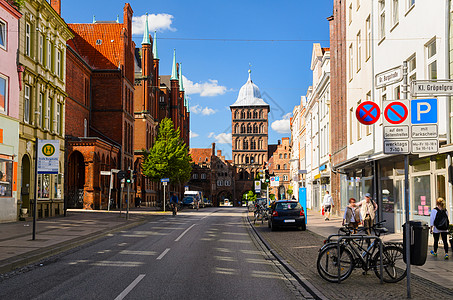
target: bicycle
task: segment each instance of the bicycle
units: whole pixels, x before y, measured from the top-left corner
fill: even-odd
[[[255,225],[257,220],[260,221],[261,219],[261,224],[263,224],[266,219],[267,221],[268,217],[268,211],[266,207],[262,204],[258,204],[255,210],[254,215],[254,223]]]
[[[379,246],[380,236],[389,231],[380,225],[386,221],[383,221],[376,224],[371,228],[375,234],[375,236],[360,235],[352,234],[351,230],[346,227],[340,230],[339,235],[333,235],[339,237],[338,241],[330,242],[330,236],[327,242],[319,251],[317,262],[317,268],[318,272],[322,278],[330,282],[339,282],[347,279],[355,268],[363,268],[363,274],[372,269],[377,277],[381,279],[381,264]],[[403,260],[403,249],[400,244],[387,242],[382,244],[382,267],[383,271],[382,276],[383,281],[387,283],[393,283],[398,282],[406,276],[406,269]],[[368,228],[360,228],[361,232]],[[340,250],[338,254],[338,246],[340,243]],[[367,246],[365,245],[365,241],[368,241]],[[368,242],[372,240],[372,244]]]

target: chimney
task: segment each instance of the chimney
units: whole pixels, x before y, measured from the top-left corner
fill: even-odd
[[[210,155],[215,156],[215,143],[212,143],[212,154]]]
[[[278,145],[282,144],[281,143],[280,139],[279,141],[278,139]]]
[[[51,0],[50,3],[53,9],[61,16],[61,0]]]
[[[222,152],[221,150],[217,150],[217,156],[220,157]]]

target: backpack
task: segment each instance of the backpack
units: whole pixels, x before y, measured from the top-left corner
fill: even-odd
[[[436,207],[435,209],[437,210],[436,216],[433,225],[439,230],[447,230],[449,226],[449,220],[447,215],[446,210],[440,210]]]

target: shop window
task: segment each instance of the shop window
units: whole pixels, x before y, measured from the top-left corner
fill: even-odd
[[[4,113],[7,111],[8,97],[8,78],[2,75],[0,75],[0,112]]]
[[[49,199],[50,197],[50,174],[39,174],[38,177],[38,198],[45,199]]]
[[[4,158],[0,157],[0,197],[12,197],[12,161]]]
[[[413,179],[413,209],[414,215],[423,216],[429,216],[431,212],[431,196],[430,175],[424,175],[420,176],[414,176]]]
[[[381,166],[381,176],[384,177],[388,177],[393,176],[393,165],[384,165],[386,166]]]
[[[436,169],[444,169],[446,168],[445,155],[440,155],[435,158],[436,165]]]

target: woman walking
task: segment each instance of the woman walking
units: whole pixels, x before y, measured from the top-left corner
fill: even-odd
[[[434,243],[433,248],[435,249],[430,252],[433,256],[437,256],[438,243],[440,235],[442,237],[445,253],[444,259],[449,259],[448,252],[448,242],[447,238],[449,222],[447,213],[445,200],[442,198],[438,198],[436,202],[436,207],[431,211],[430,220],[430,233],[432,233],[434,238]]]

